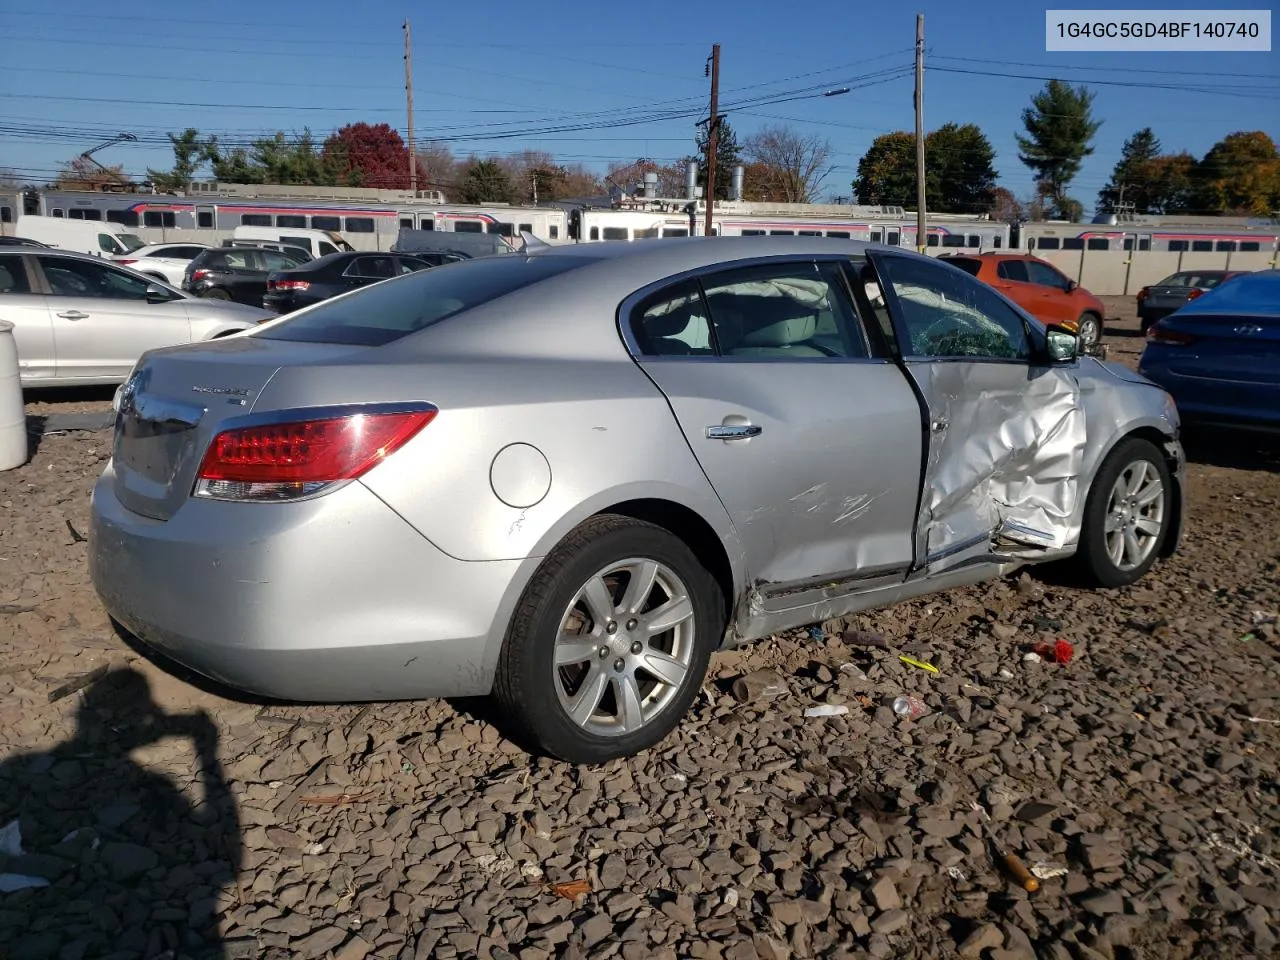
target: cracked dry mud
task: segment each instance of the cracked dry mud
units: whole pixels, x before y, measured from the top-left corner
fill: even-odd
[[[109,433],[46,435],[29,465],[0,475],[0,823],[20,822],[22,856],[0,856],[0,873],[33,877],[49,885],[0,894],[0,957],[511,958],[1047,957],[1274,957],[1280,934],[1280,674],[1274,613],[1280,609],[1280,447],[1245,438],[1211,438],[1190,444],[1189,521],[1181,552],[1131,589],[1090,592],[1038,575],[992,583],[785,635],[716,659],[705,693],[675,735],[649,754],[591,770],[527,757],[493,726],[482,704],[433,702],[340,707],[248,703],[174,676],[143,659],[111,630],[88,585],[83,542],[89,489],[109,453]],[[1027,864],[1065,867],[1029,894],[996,865],[985,832]],[[731,679],[762,668],[783,677],[786,692],[764,703],[737,703]],[[104,410],[110,391],[31,402],[29,415]],[[1023,660],[1028,645],[1064,638],[1075,647],[1068,665]],[[903,692],[921,697],[931,712],[917,721],[899,719],[887,704]],[[105,665],[114,672],[51,704],[48,692]],[[1132,364],[1141,344],[1111,324],[1112,357]],[[888,651],[846,642],[850,629],[883,634]],[[805,709],[828,702],[850,708],[842,717],[804,718]],[[900,662],[901,653],[937,665],[937,676]]]

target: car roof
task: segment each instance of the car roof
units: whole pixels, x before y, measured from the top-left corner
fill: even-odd
[[[1235,279],[1229,284],[1222,284],[1204,295],[1183,305],[1174,316],[1187,317],[1214,315],[1280,317],[1280,268],[1245,274]]]

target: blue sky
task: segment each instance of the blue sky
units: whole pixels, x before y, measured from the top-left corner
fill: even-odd
[[[621,126],[604,124],[702,108],[709,87],[702,70],[713,42],[722,45],[721,100],[740,136],[768,123],[785,123],[831,140],[835,166],[823,191],[846,195],[859,158],[877,133],[913,129],[911,65],[916,12],[926,17],[925,128],[949,121],[978,123],[996,148],[1000,181],[1021,197],[1031,191],[1031,173],[1018,161],[1014,133],[1020,130],[1020,112],[1044,80],[942,72],[940,68],[1049,76],[1088,83],[1097,94],[1094,114],[1105,121],[1072,191],[1088,207],[1107,178],[1124,139],[1144,124],[1153,127],[1167,149],[1201,154],[1219,138],[1238,129],[1261,129],[1280,135],[1280,56],[1276,53],[1045,53],[1045,6],[1002,0],[987,3],[917,0],[917,5],[815,0],[799,5],[652,0],[636,4],[511,2],[409,4],[282,0],[269,4],[180,5],[142,0],[123,5],[74,0],[43,7],[34,0],[5,0],[2,10],[7,37],[0,66],[0,164],[33,178],[50,177],[58,163],[120,130],[136,133],[142,143],[109,148],[98,156],[135,174],[172,164],[163,133],[190,125],[232,139],[310,126],[321,138],[337,125],[361,120],[405,126],[401,22],[411,17],[417,137],[464,137],[450,146],[460,156],[533,148],[603,171],[614,159],[676,159],[692,149],[695,115]],[[1124,84],[1220,87],[1222,94]],[[828,86],[856,88],[840,97],[812,98]],[[1211,4],[1166,2],[1162,9],[1201,9]],[[551,135],[547,126],[597,126]],[[768,105],[742,103],[790,96],[802,98]],[[505,129],[520,135],[496,140],[492,132]]]

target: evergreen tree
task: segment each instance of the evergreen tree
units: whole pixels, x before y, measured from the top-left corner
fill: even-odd
[[[1140,130],[1126,140],[1122,147],[1121,157],[1115,166],[1109,182],[1098,194],[1098,210],[1111,212],[1121,202],[1134,204],[1134,210],[1139,213],[1151,213],[1158,203],[1157,190],[1154,178],[1154,162],[1161,154],[1161,144],[1150,127]]]
[[[1034,172],[1037,185],[1044,197],[1049,201],[1052,215],[1065,219],[1075,219],[1083,207],[1068,196],[1067,189],[1079,171],[1085,157],[1093,153],[1092,140],[1102,122],[1093,120],[1091,108],[1095,95],[1082,86],[1075,88],[1059,80],[1050,80],[1042,91],[1032,97],[1032,105],[1023,111],[1022,120],[1027,136],[1015,135],[1020,150],[1019,159]]]

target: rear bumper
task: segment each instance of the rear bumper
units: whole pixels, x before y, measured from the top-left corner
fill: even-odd
[[[1189,425],[1216,425],[1245,429],[1280,431],[1280,385],[1227,382],[1178,375],[1162,364],[1139,365],[1139,373],[1161,386],[1173,396],[1182,422]]]
[[[114,475],[109,467],[93,490],[89,552],[92,581],[109,614],[141,640],[196,671],[237,689],[289,701],[340,702],[488,694],[506,621],[525,561],[465,562],[444,555],[358,482],[316,500],[289,504],[242,504],[190,499],[166,522],[129,512],[114,495]]]
[[[287,313],[299,308],[293,295],[289,294],[282,295],[269,292],[264,295],[262,302],[263,307],[278,314]]]

